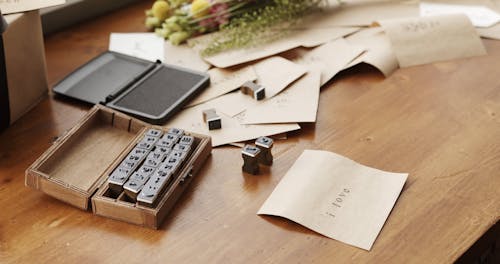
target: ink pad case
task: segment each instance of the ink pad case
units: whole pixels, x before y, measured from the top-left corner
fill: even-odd
[[[94,58],[71,73],[53,87],[53,91],[57,94],[94,104],[101,104],[128,114],[153,124],[163,124],[169,118],[177,112],[192,98],[209,85],[210,79],[208,74],[176,66],[163,64],[159,61],[153,62],[114,52],[107,51]]]

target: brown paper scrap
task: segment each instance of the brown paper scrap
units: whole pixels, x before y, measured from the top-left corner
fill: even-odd
[[[293,82],[298,79],[302,76],[307,72],[307,68],[283,58],[282,57],[274,56],[258,62],[253,65],[257,75],[257,83],[265,87],[265,98],[271,98],[279,93],[289,85]]]
[[[253,81],[257,79],[257,75],[256,74],[253,66],[247,66],[237,69],[226,69],[214,68],[209,70],[208,73],[210,76],[210,85],[196,97],[196,98],[189,102],[188,106],[193,106],[213,99],[237,89],[244,83],[247,81]]]
[[[297,53],[295,59],[291,60],[297,63],[321,71],[321,80],[320,84],[323,85],[327,82],[343,69],[348,64],[360,55],[365,50],[362,47],[350,44],[343,38],[339,38],[310,50],[302,49],[297,49]]]
[[[387,77],[393,73],[399,67],[397,59],[392,49],[390,41],[383,29],[379,27],[374,27],[365,29],[345,38],[349,44],[363,47],[366,51],[360,56],[347,65],[345,68],[349,68],[361,63],[365,63],[371,65],[379,70]]]

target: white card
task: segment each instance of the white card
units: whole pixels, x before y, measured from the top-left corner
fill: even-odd
[[[164,59],[164,39],[158,36],[153,33],[111,33],[110,35],[109,50],[112,51],[151,61],[161,60],[162,62]]]
[[[453,4],[435,3],[422,2],[420,5],[420,12],[421,16],[428,16],[437,15],[452,14],[461,13],[466,15],[471,21],[474,26],[479,27],[489,27],[499,22],[500,22],[500,14],[487,7],[479,5],[461,5]]]
[[[24,12],[44,8],[60,5],[64,4],[67,1],[63,0],[0,0],[0,9],[3,15],[14,13]]]
[[[386,172],[362,165],[340,155],[328,151],[312,150],[305,150],[285,175],[259,210],[258,214],[272,215],[286,218],[328,237],[366,250],[370,250],[392,209],[400,193],[407,178],[408,174]]]

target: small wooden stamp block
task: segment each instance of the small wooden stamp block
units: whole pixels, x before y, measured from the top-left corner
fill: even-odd
[[[247,173],[251,174],[256,175],[259,173],[259,160],[261,152],[261,150],[257,147],[249,145],[245,145],[245,146],[242,150],[242,155],[244,163],[242,167],[242,170]]]
[[[271,150],[273,146],[273,139],[272,139],[268,137],[260,137],[255,141],[255,145],[260,148],[262,153],[261,153],[259,162],[262,164],[269,166],[273,164],[273,158]]]
[[[251,81],[247,81],[242,85],[240,89],[242,93],[252,96],[255,100],[261,100],[265,98],[265,87],[262,86]]]
[[[203,118],[204,122],[206,122],[209,129],[209,130],[220,129],[221,127],[221,120],[220,116],[217,115],[215,109],[211,108],[203,111]]]

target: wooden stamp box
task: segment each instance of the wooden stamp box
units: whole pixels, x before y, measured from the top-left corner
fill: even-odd
[[[84,210],[92,209],[95,214],[155,229],[159,227],[177,200],[189,184],[192,178],[196,175],[211,152],[211,146],[210,137],[185,131],[186,134],[194,137],[194,146],[189,157],[184,161],[168,188],[158,199],[153,207],[144,206],[129,200],[123,192],[114,195],[107,186],[107,179],[110,174],[139,141],[148,129],[153,128],[165,130],[165,128],[152,126],[137,119],[96,104],[80,122],[67,133],[61,137],[39,158],[27,169],[25,181],[26,185]]]

